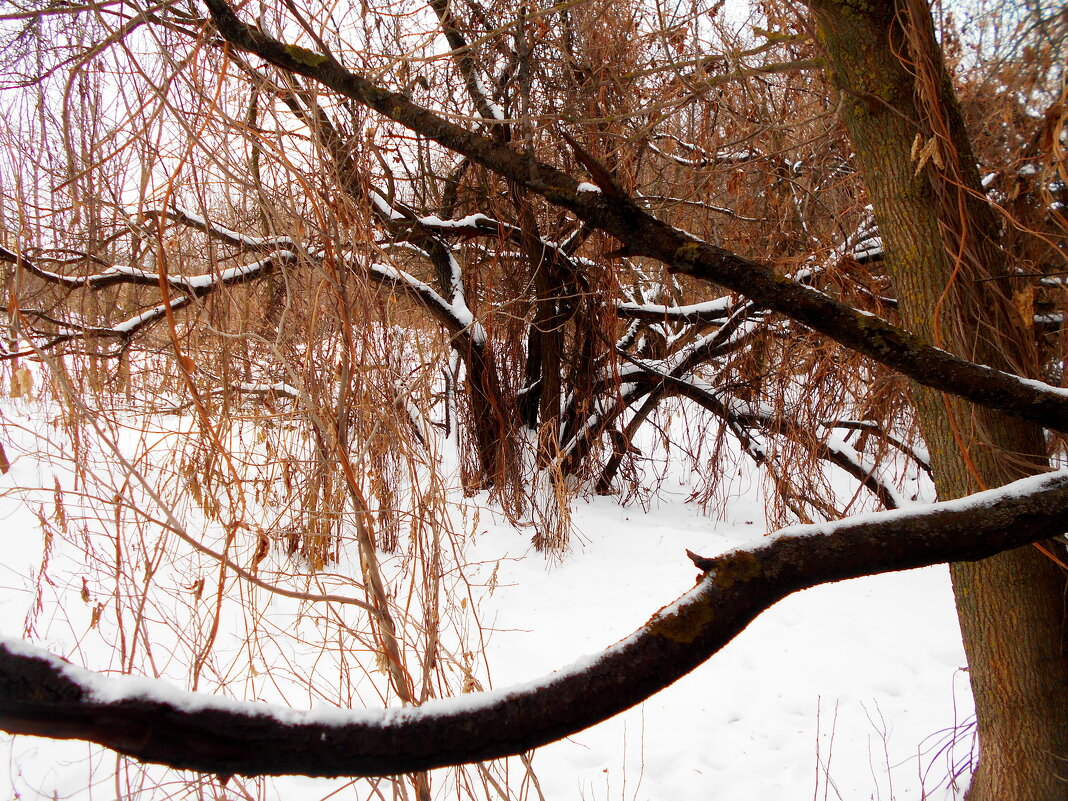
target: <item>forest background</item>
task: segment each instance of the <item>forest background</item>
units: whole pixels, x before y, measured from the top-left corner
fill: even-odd
[[[648,3],[310,5],[115,3],[9,3],[4,12],[4,152],[0,206],[6,288],[8,494],[34,513],[41,541],[33,570],[15,569],[24,638],[99,671],[164,678],[189,690],[304,706],[417,706],[491,685],[482,607],[498,585],[500,552],[480,552],[480,531],[510,527],[556,569],[603,537],[603,494],[629,509],[658,506],[682,484],[688,504],[743,525],[812,524],[811,553],[775,552],[803,540],[794,530],[735,556],[681,558],[686,547],[721,553],[728,543],[678,542],[675,557],[689,579],[650,599],[645,615],[704,576],[687,601],[663,610],[618,649],[626,688],[553,697],[557,684],[532,688],[532,724],[480,725],[488,745],[425,740],[426,755],[381,771],[337,757],[348,745],[290,757],[298,774],[411,773],[355,792],[527,796],[539,788],[529,756],[432,775],[418,768],[528,750],[638,701],[709,655],[785,593],[825,581],[984,555],[1064,532],[1063,476],[1057,473],[934,519],[924,503],[989,490],[1063,459],[1065,104],[1062,7],[976,7],[959,16],[921,4],[764,3],[751,9]],[[978,769],[971,798],[1063,798],[1057,767],[1064,751],[1064,544],[1051,540],[952,571],[977,706],[981,760],[949,761],[949,782]],[[161,737],[139,695],[70,689],[58,664],[5,644],[6,730],[97,740],[132,755],[221,775],[284,771],[270,747],[229,761],[203,728]],[[269,785],[170,779],[122,759],[90,771],[125,795],[270,793]],[[867,511],[913,508],[891,538]],[[625,586],[638,588],[651,556],[618,570]],[[470,714],[497,714],[510,702],[492,694]],[[618,674],[609,658],[569,677]],[[739,474],[763,488],[738,506]],[[577,538],[576,507],[589,518],[590,543]],[[39,668],[49,677],[26,698],[26,677]],[[817,758],[816,788],[830,791],[830,771]]]

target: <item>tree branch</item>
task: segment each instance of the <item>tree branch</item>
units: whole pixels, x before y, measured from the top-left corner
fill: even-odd
[[[84,288],[98,290],[122,284],[159,287],[159,273],[125,265],[111,265],[101,272],[83,276],[68,276],[52,272],[39,266],[31,259],[20,252],[14,252],[0,246],[0,262],[8,262],[24,268],[34,275],[46,281],[73,289]],[[221,286],[226,286],[249,282],[272,272],[279,267],[296,263],[299,258],[294,251],[285,249],[271,251],[263,258],[255,262],[197,275],[190,276],[170,274],[166,278],[169,288],[199,297],[206,296]],[[197,227],[210,233],[229,229],[220,229],[205,223],[206,228]]]
[[[1036,381],[1028,380],[953,356],[906,330],[775,273],[772,268],[700,240],[647,214],[630,198],[611,198],[598,191],[580,191],[580,183],[569,175],[498,142],[457,125],[345,68],[330,55],[283,43],[242,22],[224,0],[204,0],[221,34],[234,48],[253,53],[279,68],[309,77],[421,135],[534,192],[624,242],[626,255],[651,257],[668,265],[670,269],[746,294],[754,303],[769,307],[929,387],[1064,432],[1068,432],[1068,391]]]
[[[11,733],[93,741],[140,760],[211,773],[254,775],[304,774],[318,776],[389,775],[516,754],[575,733],[635,705],[680,678],[716,653],[763,611],[793,592],[830,582],[951,561],[974,560],[1060,534],[1068,528],[1068,472],[1061,470],[946,503],[831,523],[787,528],[756,546],[710,558],[691,556],[705,573],[694,589],[653,615],[639,630],[601,654],[534,683],[505,691],[430,703],[423,707],[373,711],[333,710],[297,711],[182,692],[156,680],[102,677],[16,640],[0,640],[0,728]]]

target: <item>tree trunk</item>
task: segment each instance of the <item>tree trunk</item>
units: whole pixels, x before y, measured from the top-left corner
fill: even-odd
[[[477,478],[470,483],[478,488],[494,487],[503,491],[501,498],[502,504],[507,504],[506,498],[513,485],[510,473],[515,468],[508,463],[514,460],[510,451],[512,435],[509,429],[507,413],[492,348],[489,342],[483,343],[468,341],[464,349],[463,354],[467,375],[467,391],[470,408],[470,427],[473,432],[479,461]]]
[[[827,55],[830,77],[841,92],[840,116],[852,140],[883,239],[887,265],[907,327],[957,355],[1028,376],[1038,369],[1032,338],[1010,295],[1010,281],[988,280],[1005,274],[1007,257],[997,244],[998,223],[984,198],[967,134],[935,36],[929,10],[923,0],[865,5],[812,0],[818,37]],[[1065,630],[1065,575],[1040,549],[1026,547],[977,563],[952,564],[951,572],[976,706],[981,757],[968,795],[969,801],[1063,801],[1068,798],[1068,665]],[[996,486],[1048,467],[1043,432],[1035,425],[974,407],[915,385],[913,392],[941,500]]]

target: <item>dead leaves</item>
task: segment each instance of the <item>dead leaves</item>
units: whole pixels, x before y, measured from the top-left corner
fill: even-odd
[[[911,160],[917,163],[914,176],[918,176],[923,169],[929,162],[933,162],[940,170],[945,170],[945,162],[937,136],[932,136],[925,142],[923,136],[917,132],[911,150]]]

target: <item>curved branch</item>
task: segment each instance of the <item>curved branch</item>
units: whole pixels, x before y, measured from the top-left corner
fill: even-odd
[[[0,640],[0,728],[12,733],[94,741],[140,760],[217,774],[274,775],[297,773],[316,776],[389,775],[516,754],[556,740],[604,720],[648,698],[707,660],[770,606],[795,591],[834,581],[952,561],[977,559],[1063,533],[1068,526],[1068,471],[1030,478],[955,501],[826,524],[788,528],[752,547],[709,558],[691,556],[705,573],[694,589],[653,615],[638,631],[594,658],[581,662],[538,682],[504,691],[430,703],[423,707],[372,711],[334,710],[299,711],[180,692],[157,680],[102,677],[16,640]]]
[[[240,20],[225,0],[204,0],[219,31],[230,46],[253,53],[279,68],[309,77],[421,135],[534,192],[625,243],[621,254],[658,259],[672,269],[744,294],[759,305],[769,307],[929,387],[1005,413],[1033,421],[1053,430],[1068,432],[1068,391],[1026,379],[953,356],[906,330],[775,273],[772,268],[700,240],[649,215],[631,199],[593,191],[580,191],[580,182],[556,168],[446,120],[399,93],[389,91],[344,67],[330,55],[283,43]]]

